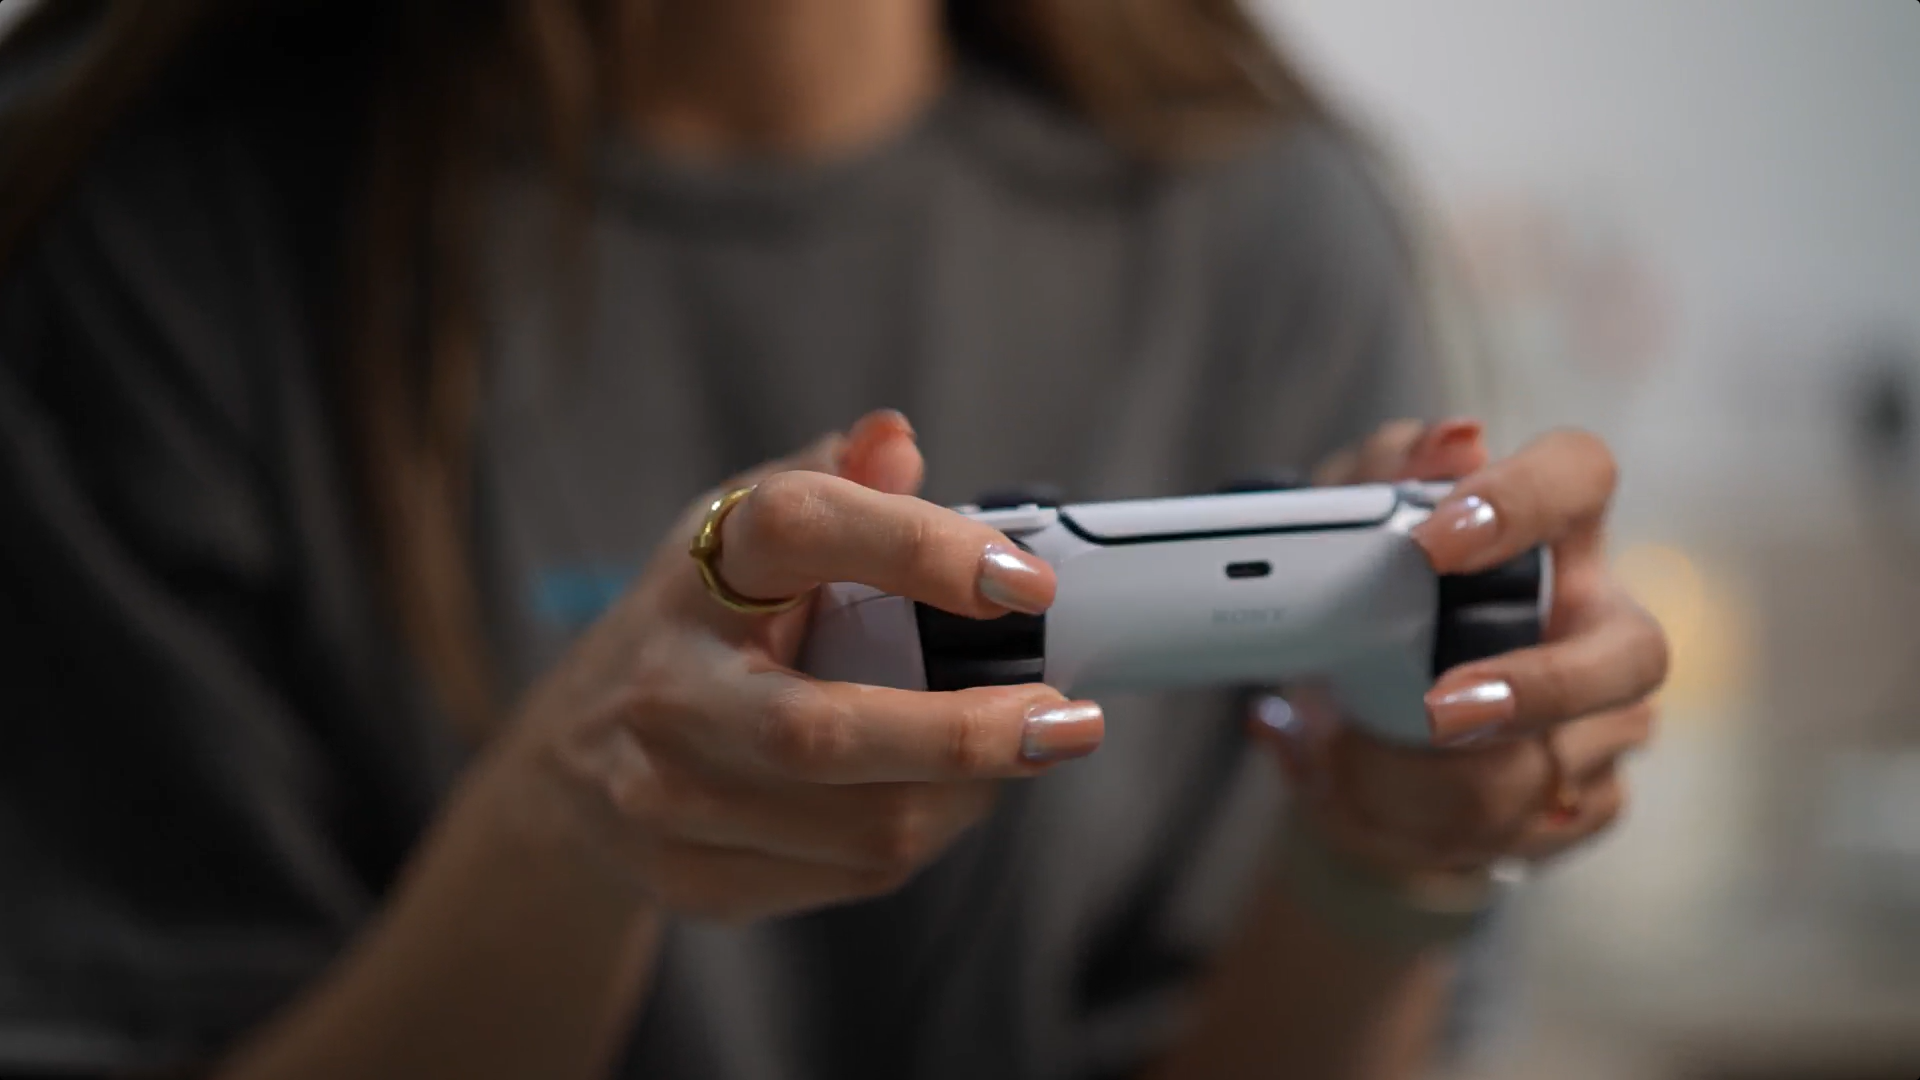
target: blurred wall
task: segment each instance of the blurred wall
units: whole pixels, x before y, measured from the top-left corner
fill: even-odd
[[[1498,391],[1483,404],[1508,442],[1557,423],[1582,423],[1609,437],[1626,477],[1618,510],[1617,565],[1674,638],[1675,666],[1660,745],[1633,768],[1638,804],[1617,834],[1549,879],[1532,901],[1528,1003],[1539,1060],[1520,1074],[1594,1077],[1851,1076],[1920,1069],[1920,637],[1920,532],[1878,512],[1895,493],[1870,484],[1856,453],[1852,392],[1868,349],[1894,350],[1920,376],[1920,4],[1795,0],[1449,0],[1264,0],[1260,9],[1426,197],[1426,219],[1471,287]]]
[[[1378,133],[1454,224],[1464,227],[1537,208],[1556,215],[1569,243],[1616,249],[1648,275],[1664,315],[1656,355],[1641,359],[1627,400],[1573,392],[1601,373],[1533,370],[1535,420],[1602,423],[1628,456],[1662,466],[1634,471],[1640,509],[1717,521],[1736,508],[1751,526],[1792,530],[1809,524],[1804,504],[1782,514],[1777,487],[1829,488],[1839,464],[1830,438],[1837,364],[1861,336],[1886,325],[1920,341],[1920,6],[1908,3],[1787,0],[1449,0],[1261,0],[1261,8],[1350,107]],[[1716,465],[1732,453],[1744,457],[1739,471]]]

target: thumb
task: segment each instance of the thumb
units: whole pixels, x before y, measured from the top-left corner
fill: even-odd
[[[1482,424],[1478,420],[1454,419],[1435,423],[1425,428],[1407,449],[1393,479],[1432,481],[1453,481],[1472,474],[1486,465],[1489,455]]]
[[[914,430],[904,415],[888,408],[869,413],[854,424],[848,433],[840,454],[838,475],[872,489],[890,494],[916,494],[924,476],[924,460],[915,440]]]

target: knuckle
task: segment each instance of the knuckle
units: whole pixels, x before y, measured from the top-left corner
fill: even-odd
[[[536,762],[569,789],[585,793],[611,815],[610,820],[629,825],[651,825],[663,815],[667,801],[659,780],[658,752],[638,726],[624,720],[625,702],[615,704],[609,714],[538,744]]]
[[[762,549],[776,549],[802,544],[818,526],[824,507],[816,482],[806,474],[789,471],[774,474],[759,483],[751,497],[739,508],[743,519],[740,524],[749,543]]]
[[[946,760],[952,771],[964,775],[970,775],[986,771],[994,762],[996,741],[994,715],[984,708],[966,708],[957,712],[947,730]]]
[[[933,816],[921,799],[908,795],[893,800],[895,804],[879,817],[872,842],[873,869],[885,872],[910,872],[920,866],[932,855],[936,839]]]
[[[670,739],[674,732],[683,730],[702,710],[694,692],[685,680],[663,673],[644,672],[619,694],[614,707],[618,713],[617,722],[646,738]]]
[[[1589,463],[1601,488],[1610,493],[1617,487],[1619,475],[1618,461],[1610,445],[1596,433],[1585,429],[1570,429],[1563,433],[1572,450]]]
[[[940,546],[938,533],[933,521],[927,515],[914,515],[903,521],[898,540],[898,558],[909,577],[923,579],[938,572]]]
[[[760,726],[761,751],[765,759],[778,768],[801,773],[816,771],[844,757],[851,739],[850,728],[843,713],[812,685],[796,681],[779,692],[768,702]]]
[[[609,764],[605,785],[608,802],[620,819],[632,825],[655,826],[674,815],[675,797],[667,785],[663,784],[658,770],[649,767],[644,758],[644,751],[630,744],[615,752],[621,760]]]
[[[626,773],[608,778],[605,789],[607,800],[614,812],[622,821],[633,824],[650,825],[667,815],[658,788],[641,778]]]

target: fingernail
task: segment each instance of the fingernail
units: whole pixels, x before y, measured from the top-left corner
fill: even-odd
[[[1300,735],[1301,720],[1292,706],[1284,697],[1276,694],[1264,694],[1257,697],[1252,710],[1254,719],[1269,731],[1290,741]]]
[[[1007,544],[995,542],[988,545],[982,554],[977,586],[979,593],[989,602],[1014,611],[1035,615],[1043,613],[1052,601],[1042,566],[1036,558]]]
[[[1413,528],[1410,535],[1425,549],[1433,566],[1445,570],[1462,565],[1476,552],[1484,548],[1497,533],[1499,523],[1494,507],[1479,496],[1470,495],[1443,501],[1427,519]]]
[[[1309,767],[1303,742],[1303,722],[1292,705],[1279,695],[1264,695],[1253,704],[1252,715],[1255,723],[1268,734],[1266,742],[1270,744],[1289,785],[1297,793],[1310,799],[1318,798],[1319,792],[1319,777]]]
[[[1481,435],[1483,427],[1480,421],[1469,419],[1457,419],[1439,422],[1428,433],[1431,446],[1436,449],[1451,449],[1470,442]]]
[[[903,435],[910,440],[915,438],[915,431],[904,415],[889,408],[864,415],[847,431],[836,460],[836,472],[844,472],[846,464],[857,455],[864,455],[889,434]]]
[[[1510,684],[1502,680],[1492,679],[1466,683],[1441,684],[1428,693],[1425,700],[1429,714],[1433,740],[1436,745],[1458,746],[1485,737],[1511,723],[1517,715],[1517,706]]]
[[[1088,701],[1072,701],[1063,703],[1036,705],[1026,713],[1020,751],[1022,759],[1031,764],[1047,764],[1087,756],[1100,745],[1104,732],[1104,716],[1099,704]]]
[[[864,436],[871,432],[875,434],[890,431],[902,434],[909,438],[913,438],[917,435],[910,422],[904,414],[895,409],[882,409],[868,414],[855,424],[854,434]]]
[[[895,424],[904,435],[911,439],[917,439],[917,431],[905,414],[895,410],[887,410],[887,414],[891,423]]]

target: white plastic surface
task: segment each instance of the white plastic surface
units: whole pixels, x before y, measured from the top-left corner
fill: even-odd
[[[1096,539],[1133,541],[1200,534],[1318,528],[1337,529],[1382,523],[1393,513],[1399,500],[1394,487],[1385,484],[1348,487],[1076,504],[1063,507],[1060,513],[1087,535]]]
[[[1374,733],[1402,742],[1425,743],[1431,737],[1422,696],[1430,684],[1438,583],[1420,550],[1401,529],[1384,528],[1276,533],[1196,540],[1099,546],[1074,538],[1072,546],[1057,543],[1064,529],[1028,538],[1036,553],[1053,560],[1061,583],[1046,622],[1045,681],[1072,696],[1219,686],[1275,686],[1308,675],[1326,677],[1344,706]],[[1258,560],[1272,567],[1265,577],[1228,577],[1226,566]]]
[[[816,602],[810,629],[795,666],[819,679],[914,690],[927,689],[914,602],[858,584],[838,583],[824,586]]]
[[[969,517],[989,525],[1012,537],[1044,529],[1057,523],[1058,513],[1055,509],[1031,505],[991,510],[966,509]]]

